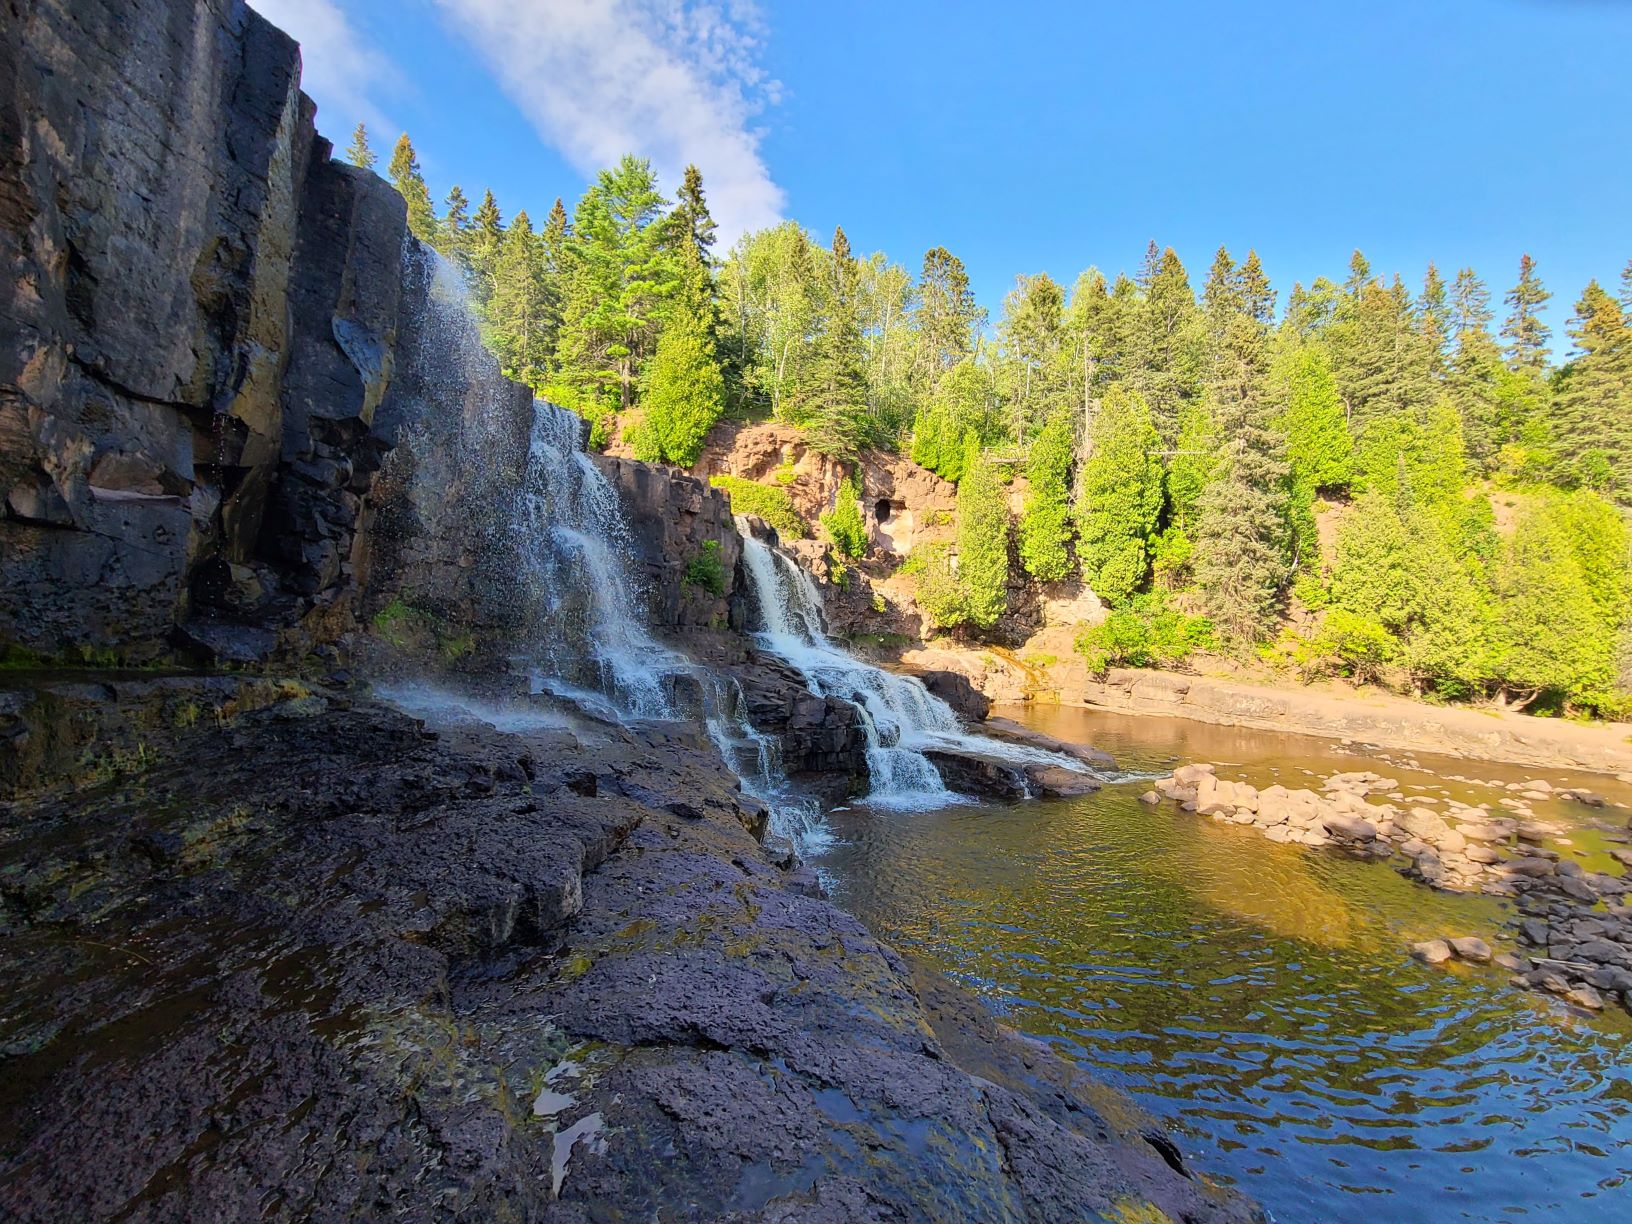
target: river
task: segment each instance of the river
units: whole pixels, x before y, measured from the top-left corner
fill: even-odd
[[[1442,935],[1493,935],[1510,907],[1498,898],[1443,894],[1404,879],[1391,866],[1266,841],[1256,831],[1137,801],[1145,786],[1123,782],[1086,798],[908,812],[852,807],[830,816],[831,839],[814,860],[835,897],[903,951],[924,958],[978,993],[1009,1022],[1125,1091],[1173,1128],[1192,1167],[1254,1195],[1282,1221],[1632,1219],[1632,1019],[1615,1007],[1595,1019],[1511,986],[1497,967],[1426,968],[1408,956],[1412,941]],[[1598,777],[1420,757],[1417,770],[1380,762],[1327,741],[1169,719],[1041,707],[998,711],[1060,737],[1109,750],[1124,770],[1161,772],[1182,761],[1215,761],[1228,775],[1298,787],[1337,771],[1373,767],[1427,792],[1473,797],[1490,792],[1443,776],[1584,783],[1631,807],[1632,789]],[[1571,824],[1556,846],[1601,868],[1604,842],[1623,836],[1627,810],[1538,803],[1538,815]]]

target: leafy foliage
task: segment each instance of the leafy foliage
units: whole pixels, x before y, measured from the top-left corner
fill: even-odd
[[[1092,673],[1103,675],[1110,667],[1179,667],[1194,653],[1211,648],[1214,644],[1213,627],[1207,619],[1186,614],[1169,606],[1159,596],[1145,595],[1132,602],[1128,607],[1114,610],[1100,623],[1078,634],[1075,645]]]
[[[863,556],[867,547],[867,533],[860,505],[860,494],[853,479],[847,476],[841,482],[833,509],[821,516],[820,521],[838,550],[847,557],[858,558]]]
[[[811,534],[810,524],[796,511],[791,497],[786,489],[728,475],[716,475],[710,478],[710,484],[726,492],[730,499],[733,513],[761,518],[782,536],[789,538],[808,538]]]

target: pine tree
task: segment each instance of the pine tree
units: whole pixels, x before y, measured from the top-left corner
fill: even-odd
[[[867,388],[864,372],[859,314],[857,266],[844,230],[836,227],[829,259],[826,317],[814,347],[809,382],[800,406],[800,415],[812,447],[832,458],[855,458],[867,434]]]
[[[915,320],[918,343],[913,375],[920,388],[931,389],[941,376],[973,353],[975,335],[987,316],[975,300],[963,262],[943,247],[935,247],[925,253],[918,285],[918,305]]]
[[[701,173],[693,163],[685,168],[682,185],[677,193],[677,203],[672,219],[678,251],[684,260],[688,247],[696,261],[706,269],[712,267],[713,259],[712,253],[717,227],[706,202]]]
[[[1564,370],[1554,410],[1553,439],[1563,478],[1569,483],[1602,490],[1612,489],[1632,498],[1632,327],[1618,302],[1593,279],[1576,304],[1569,331],[1579,355]]]
[[[1227,642],[1240,645],[1259,640],[1273,619],[1277,596],[1286,575],[1287,497],[1288,470],[1284,439],[1273,427],[1273,409],[1266,389],[1269,363],[1268,331],[1273,311],[1273,296],[1254,251],[1242,264],[1236,278],[1237,309],[1227,322],[1223,344],[1214,364],[1212,390],[1222,450],[1218,475],[1203,493],[1196,533],[1196,574],[1217,627]]]
[[[407,204],[407,218],[410,232],[421,241],[434,246],[436,242],[438,227],[433,203],[408,134],[403,133],[396,143],[389,166],[389,177]]]
[[[1010,435],[1018,442],[1032,434],[1034,425],[1044,419],[1059,390],[1060,354],[1063,337],[1064,291],[1048,274],[1018,277],[1015,288],[1005,296],[999,327],[999,387],[1010,408]]]
[[[1417,301],[1416,314],[1431,357],[1431,367],[1436,374],[1443,369],[1446,345],[1451,337],[1451,309],[1446,285],[1434,263],[1430,261],[1425,275],[1423,289]]]
[[[1027,456],[1025,472],[1029,487],[1019,527],[1021,561],[1029,574],[1040,582],[1052,582],[1065,578],[1072,568],[1069,547],[1071,536],[1070,483],[1072,462],[1076,449],[1076,411],[1072,405],[1061,403],[1052,409]]]
[[[501,214],[491,189],[484,191],[483,198],[474,215],[472,228],[467,244],[472,276],[472,295],[479,308],[484,307],[491,296],[504,232]]]
[[[1150,543],[1156,532],[1163,504],[1160,439],[1143,396],[1119,385],[1108,389],[1089,428],[1087,455],[1082,464],[1076,512],[1079,538],[1078,551],[1085,581],[1100,599],[1113,606],[1127,602],[1146,582],[1150,569]]]
[[[978,440],[971,432],[964,441],[964,475],[959,484],[957,499],[957,579],[965,594],[967,621],[980,628],[989,628],[1006,612],[1009,556],[1009,515],[995,469],[982,453]]]
[[[707,244],[698,239],[699,229],[687,224],[683,253],[683,286],[658,339],[655,353],[645,373],[641,401],[642,418],[631,436],[637,459],[689,466],[697,461],[708,433],[725,408],[725,383],[716,348],[712,278],[705,263]],[[701,203],[700,178],[694,198]]]
[[[1141,277],[1144,293],[1123,377],[1145,396],[1160,437],[1169,446],[1176,436],[1178,416],[1184,403],[1198,395],[1207,359],[1207,327],[1198,311],[1186,270],[1171,247],[1155,256],[1154,244]]]
[[[547,291],[542,271],[540,244],[525,210],[517,214],[505,233],[495,264],[492,293],[485,311],[488,341],[507,376],[542,391],[554,337],[549,333]]]
[[[351,143],[347,152],[347,160],[353,165],[365,170],[372,170],[377,162],[377,156],[370,146],[366,126],[360,121],[354,130]]]
[[[667,203],[659,193],[649,161],[625,155],[614,169],[603,170],[578,204],[568,234],[564,234],[560,338],[557,350],[558,381],[571,406],[593,419],[602,433],[610,430],[610,417],[633,407],[641,374],[657,343],[661,321],[679,289],[682,270],[669,238],[671,227],[666,222]]]
[[[456,184],[450,189],[445,202],[446,210],[437,229],[437,249],[445,256],[454,260],[468,276],[472,266],[469,255],[471,219],[468,214],[468,201],[460,187]]]
[[[1519,280],[1503,299],[1511,310],[1501,334],[1508,340],[1507,355],[1510,369],[1541,371],[1547,364],[1550,330],[1541,320],[1538,312],[1552,296],[1544,287],[1536,273],[1535,261],[1528,253],[1521,257]]]

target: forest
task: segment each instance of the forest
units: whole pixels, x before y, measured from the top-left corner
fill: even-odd
[[[722,253],[695,166],[667,200],[648,163],[631,155],[600,174],[569,213],[558,198],[540,226],[523,210],[505,218],[491,191],[474,207],[457,185],[437,208],[404,134],[386,168],[407,203],[410,228],[462,270],[487,341],[508,374],[589,420],[599,446],[621,437],[642,460],[690,466],[716,421],[774,419],[801,429],[812,447],[844,463],[869,447],[900,452],[958,485],[957,544],[910,556],[919,606],[936,627],[977,640],[1001,625],[1015,582],[1084,580],[1112,612],[1078,640],[1091,666],[1181,666],[1194,651],[1220,652],[1310,678],[1337,675],[1440,701],[1483,701],[1543,713],[1620,718],[1632,710],[1632,264],[1580,290],[1560,357],[1542,313],[1551,296],[1529,254],[1500,298],[1474,270],[1427,268],[1415,290],[1355,252],[1342,276],[1276,291],[1255,253],[1219,249],[1197,288],[1177,254],[1152,242],[1133,276],[1088,269],[1068,288],[1045,274],[1018,276],[995,321],[975,301],[964,264],[944,247],[927,250],[918,270],[852,249],[842,227],[823,243],[793,221],[746,236]],[[861,553],[865,540],[848,483],[826,526],[839,549]],[[365,169],[376,159],[360,126],[347,156]]]

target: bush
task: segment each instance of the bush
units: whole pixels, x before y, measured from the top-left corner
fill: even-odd
[[[853,480],[846,476],[841,482],[834,508],[820,517],[820,523],[827,531],[835,546],[842,554],[851,558],[861,558],[867,549],[867,533],[860,507],[859,492]]]
[[[1209,648],[1215,643],[1212,623],[1204,617],[1191,616],[1169,607],[1156,596],[1143,596],[1131,601],[1130,606],[1111,612],[1104,621],[1085,630],[1076,640],[1076,648],[1084,657],[1090,671],[1101,675],[1114,666],[1141,667],[1172,667],[1181,665],[1195,652]]]
[[[734,513],[759,517],[772,527],[782,536],[790,538],[807,538],[812,534],[808,522],[802,518],[794,507],[791,496],[785,489],[773,487],[735,476],[717,475],[710,479],[710,484],[726,493],[731,502]]]
[[[684,580],[686,584],[698,587],[717,597],[723,596],[725,592],[725,579],[719,541],[707,540],[702,544],[700,553],[689,561]]]

